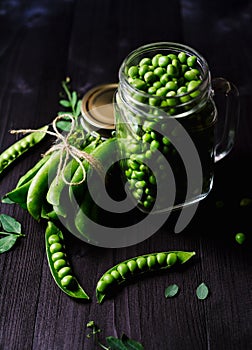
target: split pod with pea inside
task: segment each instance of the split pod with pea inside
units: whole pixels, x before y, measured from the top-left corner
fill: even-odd
[[[158,271],[168,269],[176,265],[180,265],[186,262],[196,254],[195,252],[177,251],[170,251],[168,252],[163,252],[153,253],[132,258],[128,260],[122,262],[116,265],[107,271],[100,279],[97,284],[96,289],[96,296],[99,303],[102,303],[105,297],[113,292],[113,290],[132,279],[139,277],[143,274],[150,272]]]
[[[67,258],[64,246],[64,239],[62,231],[53,223],[49,220],[48,223],[45,234],[46,250],[47,258],[51,273],[56,283],[61,290],[65,293],[71,297],[81,299],[89,299],[89,297],[79,284],[76,278],[73,274]]]

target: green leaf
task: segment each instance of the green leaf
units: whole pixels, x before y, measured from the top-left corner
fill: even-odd
[[[130,349],[128,348],[124,345],[122,340],[111,336],[107,336],[109,337],[106,337],[106,341],[108,346],[109,346],[111,350],[126,350]]]
[[[59,104],[65,107],[71,107],[71,103],[67,100],[61,100],[60,99]]]
[[[75,117],[78,117],[81,113],[81,106],[82,102],[80,99],[77,104],[77,105],[74,115],[75,113]]]
[[[5,232],[6,231],[11,233],[15,233],[20,234],[21,232],[21,225],[17,220],[6,214],[0,214],[0,221]]]
[[[121,339],[123,343],[127,348],[129,350],[143,350],[144,348],[142,344],[132,339],[130,339],[126,336],[128,335],[123,334],[121,338]]]
[[[15,202],[11,200],[11,199],[7,197],[3,197],[1,200],[2,203],[7,204],[11,204],[15,203]]]
[[[198,298],[198,299],[202,300],[206,299],[209,293],[209,290],[206,284],[205,283],[201,283],[197,288],[196,290],[196,294]]]
[[[70,131],[71,127],[71,123],[72,122],[68,121],[61,120],[57,122],[57,128],[59,128],[61,130],[66,131]]]
[[[165,297],[168,298],[173,297],[178,294],[179,289],[178,285],[174,284],[170,285],[165,289]]]
[[[14,235],[12,234],[10,235],[9,235],[0,239],[0,254],[8,251],[13,247],[18,237],[18,235]]]
[[[76,91],[73,91],[72,94],[71,102],[72,106],[73,110],[77,101],[77,95]]]

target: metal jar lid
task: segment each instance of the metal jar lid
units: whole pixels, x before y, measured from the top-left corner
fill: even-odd
[[[90,90],[84,95],[82,99],[81,110],[83,117],[81,121],[83,126],[88,132],[92,132],[96,131],[100,133],[103,137],[110,137],[112,132],[115,128],[114,112],[113,107],[113,97],[116,90],[119,84],[104,84],[95,87]]]

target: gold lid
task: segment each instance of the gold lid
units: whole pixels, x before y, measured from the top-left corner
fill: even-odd
[[[104,84],[95,87],[88,91],[83,97],[81,106],[81,110],[84,120],[83,125],[90,131],[98,131],[105,134],[110,132],[115,129],[114,113],[113,106],[113,97],[116,90],[118,86],[117,84]]]

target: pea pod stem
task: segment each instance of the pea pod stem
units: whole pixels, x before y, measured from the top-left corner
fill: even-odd
[[[161,252],[153,253],[135,257],[132,258],[119,263],[111,268],[105,272],[97,283],[96,290],[96,295],[98,303],[102,303],[113,287],[115,288],[124,284],[132,279],[134,279],[150,272],[165,270],[175,266],[184,264],[196,254],[195,252],[179,251],[169,251],[167,252]]]
[[[64,247],[64,237],[62,232],[53,222],[49,221],[48,222],[45,234],[46,252],[47,258],[51,273],[58,287],[66,294],[71,297],[79,299],[90,299],[87,294],[80,285],[76,278],[71,271],[71,268],[68,261]]]
[[[26,152],[32,147],[39,143],[45,136],[49,126],[47,125],[37,130],[39,131],[35,132],[34,132],[27,135],[20,139],[5,150],[3,152],[0,156],[0,174],[19,157]]]

